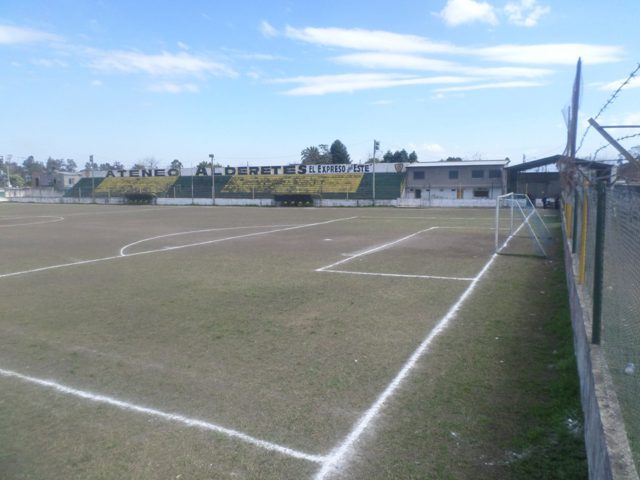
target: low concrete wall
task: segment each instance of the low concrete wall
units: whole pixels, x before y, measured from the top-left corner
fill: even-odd
[[[563,224],[563,238],[565,238],[565,267],[570,304],[572,325],[574,334],[574,345],[581,388],[581,400],[584,417],[584,432],[589,470],[589,479],[594,480],[639,480],[633,461],[620,409],[601,346],[591,344],[591,317],[582,293],[582,287],[577,284],[575,264],[570,243],[567,239]]]
[[[495,200],[475,200],[435,199],[430,201],[421,199],[394,199],[392,200],[375,200],[375,206],[390,207],[424,208],[435,207],[447,208],[456,207],[462,207],[495,208]],[[87,204],[91,203],[104,204],[123,204],[127,202],[121,197],[97,197],[94,201],[91,197],[77,198],[36,196],[11,197],[9,201],[35,203],[72,203]],[[356,199],[352,200],[342,199],[314,199],[314,207],[370,207],[374,205],[372,199]],[[271,207],[276,206],[276,202],[272,199],[261,198],[257,199],[243,199],[215,198],[215,206],[252,206]],[[172,205],[176,206],[191,205],[212,205],[212,200],[208,198],[157,198],[154,203],[158,205]]]
[[[420,208],[436,207],[445,208],[449,208],[462,207],[467,208],[471,207],[486,208],[495,208],[496,204],[496,199],[423,199],[403,198],[397,200],[397,207]]]

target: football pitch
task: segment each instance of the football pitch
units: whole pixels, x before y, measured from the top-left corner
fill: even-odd
[[[481,398],[491,388],[452,372],[464,365],[468,375],[477,369],[496,377],[510,353],[474,363],[475,349],[499,349],[499,338],[520,320],[504,306],[539,280],[544,259],[525,256],[494,256],[494,211],[487,209],[433,209],[190,207],[0,204],[0,439],[0,475],[4,478],[235,478],[270,479],[399,478],[449,478],[419,463],[430,455],[447,457],[455,448],[458,423],[470,422],[489,430],[490,422],[446,395],[455,385]],[[494,450],[478,451],[479,478],[499,455],[500,438]],[[407,444],[430,448],[424,457],[407,460],[397,453]],[[490,317],[501,324],[485,331],[482,319]],[[428,429],[415,423],[417,417],[431,419]],[[477,401],[518,402],[515,397]]]

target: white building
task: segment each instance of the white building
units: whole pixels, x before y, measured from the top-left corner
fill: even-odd
[[[502,194],[506,191],[506,176],[504,168],[509,162],[509,158],[504,160],[476,161],[446,161],[405,164],[407,174],[404,192],[404,198],[413,199],[437,200],[442,199],[493,199]]]

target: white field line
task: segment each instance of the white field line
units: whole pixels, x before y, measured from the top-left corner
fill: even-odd
[[[473,218],[469,217],[451,217],[431,216],[433,217],[425,216],[364,216],[360,216],[357,218],[366,219],[408,219],[431,220],[453,220],[476,221],[489,221],[496,220],[492,217],[485,218],[481,217],[477,217]]]
[[[63,394],[102,404],[106,404],[123,410],[142,414],[191,427],[214,432],[230,437],[266,450],[273,451],[291,457],[316,463],[321,463],[326,460],[324,456],[305,453],[291,448],[256,438],[238,431],[215,424],[175,413],[164,412],[159,410],[134,404],[111,397],[73,388],[51,381],[24,375],[10,370],[0,369],[0,375],[50,389]]]
[[[148,254],[166,252],[185,248],[189,248],[199,246],[261,235],[312,227],[342,221],[350,220],[358,217],[354,216],[307,224],[304,224],[291,227],[282,228],[260,232],[256,232],[248,234],[229,237],[225,237],[220,239],[158,249],[140,252],[124,255],[118,255],[78,261],[15,272],[0,274],[0,278],[4,278],[22,275],[56,269],[119,259]]]
[[[273,228],[290,227],[295,225],[289,224],[284,225],[275,225],[253,226],[231,227],[213,228],[179,232],[175,233],[166,234],[145,238],[131,243],[122,247],[119,253],[121,256],[125,256],[125,251],[132,246],[142,243],[163,238],[199,233],[203,233],[215,231],[235,230],[244,229]]]
[[[419,359],[423,356],[435,338],[443,332],[465,301],[472,293],[478,282],[489,268],[498,254],[493,254],[489,260],[456,302],[423,340],[391,382],[379,396],[373,404],[360,418],[344,441],[329,454],[327,459],[315,476],[315,480],[322,480],[332,473],[338,470],[341,464],[346,461],[354,446],[362,434],[376,418],[387,401],[392,396],[414,367]]]
[[[494,253],[471,283],[445,315],[429,333],[412,354],[389,384],[372,405],[359,419],[352,430],[342,442],[332,450],[314,477],[314,480],[323,480],[329,475],[335,472],[348,460],[348,456],[353,452],[356,443],[365,430],[372,424],[388,400],[396,391],[415,366],[419,359],[424,355],[435,338],[444,331],[473,291],[481,279],[489,269],[499,254]],[[508,244],[511,238],[524,226],[523,222],[514,233],[505,241],[504,246]]]
[[[161,252],[176,250],[217,243],[225,241],[258,236],[310,227],[328,224],[340,221],[350,220],[358,217],[354,216],[352,217],[347,217],[309,224],[290,226],[267,231],[257,232],[218,239],[200,242],[157,249],[133,253],[131,254],[121,254],[121,256],[126,257]],[[121,252],[128,247],[129,246],[124,246]]]
[[[374,253],[409,239],[422,233],[439,228],[440,227],[435,226],[424,229],[411,234],[388,243],[378,246],[369,249],[359,253],[352,255],[347,258],[341,260],[332,264],[319,268],[314,271],[321,272],[330,270],[339,265],[350,261],[356,258]]]
[[[65,218],[60,216],[46,215],[42,215],[38,216],[29,216],[9,217],[11,216],[4,217],[0,217],[0,219],[5,218],[10,220],[25,219],[45,218],[48,220],[38,220],[31,222],[27,223],[5,224],[0,224],[0,228],[7,227],[26,226],[44,224],[55,223],[66,220]]]
[[[324,272],[357,275],[373,276],[392,277],[407,278],[430,279],[448,280],[461,281],[471,281],[475,278],[471,277],[459,277],[439,276],[429,275],[407,274],[382,273],[370,272],[350,271],[326,269],[321,271]]]

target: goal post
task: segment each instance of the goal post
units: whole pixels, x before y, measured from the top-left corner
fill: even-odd
[[[528,196],[522,194],[510,193],[497,197],[496,204],[495,227],[495,253],[527,255],[534,254],[546,257],[547,255],[544,245],[551,237],[551,233]]]

